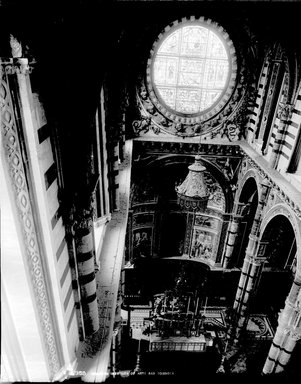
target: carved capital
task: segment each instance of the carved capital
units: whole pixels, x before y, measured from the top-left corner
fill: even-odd
[[[293,105],[286,103],[279,103],[279,109],[278,107],[277,117],[281,120],[285,122],[289,121],[290,120],[292,115]]]

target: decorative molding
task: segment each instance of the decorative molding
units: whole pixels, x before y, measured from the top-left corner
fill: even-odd
[[[185,155],[194,156],[198,154],[202,155],[206,155],[206,158],[217,157],[232,158],[242,158],[244,155],[239,145],[225,144],[220,144],[200,143],[194,142],[194,143],[159,141],[136,141],[134,149],[135,149],[135,153],[139,154],[139,161],[144,160],[142,153],[146,160],[152,160],[151,156],[154,156],[160,154],[170,154]]]
[[[43,268],[42,256],[39,246],[38,239],[29,190],[26,178],[26,171],[23,162],[23,155],[15,121],[8,80],[4,72],[2,72],[0,94],[1,116],[1,133],[4,152],[17,210],[18,214],[19,223],[23,233],[23,239],[27,254],[26,265],[28,269],[32,286],[34,293],[35,304],[39,318],[51,376],[52,377],[59,371],[61,364],[59,353],[59,349],[57,344],[55,326],[51,306],[49,299]]]

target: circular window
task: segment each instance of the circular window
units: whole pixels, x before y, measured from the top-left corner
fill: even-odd
[[[159,111],[168,118],[177,122],[193,124],[201,120],[205,120],[218,113],[225,105],[231,96],[235,85],[236,73],[237,68],[235,51],[232,41],[222,27],[208,19],[201,18],[197,20],[193,19],[188,20],[184,19],[180,22],[175,22],[172,26],[168,26],[155,43],[152,50],[147,69],[147,85],[151,99]]]

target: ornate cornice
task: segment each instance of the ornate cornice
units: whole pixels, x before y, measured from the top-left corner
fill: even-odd
[[[8,170],[14,196],[15,204],[17,209],[19,224],[22,230],[23,239],[27,255],[26,264],[34,294],[34,298],[42,333],[47,356],[50,373],[52,377],[58,372],[61,366],[60,356],[55,333],[55,325],[52,312],[42,259],[43,257],[40,250],[33,211],[29,188],[27,183],[26,172],[23,161],[23,155],[15,121],[15,119],[7,76],[2,71],[0,94],[1,116],[1,130],[2,142],[6,164]]]

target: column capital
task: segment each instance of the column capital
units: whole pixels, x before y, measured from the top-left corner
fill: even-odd
[[[286,122],[291,119],[293,107],[295,107],[291,104],[289,103],[279,103],[279,105],[277,113],[277,117],[284,122]]]
[[[290,338],[294,340],[295,341],[297,341],[301,339],[301,331],[290,330]]]
[[[259,258],[256,256],[249,255],[247,256],[249,261],[249,262],[253,264],[254,265],[259,266],[265,262],[267,260],[264,258]]]

